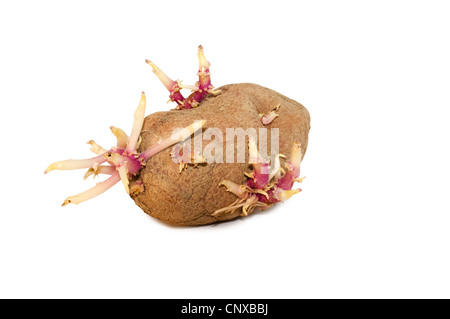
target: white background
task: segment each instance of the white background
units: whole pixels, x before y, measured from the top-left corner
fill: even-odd
[[[0,125],[3,151],[1,163],[0,262],[0,297],[83,298],[382,298],[450,297],[450,204],[450,155],[449,146],[450,84],[449,3],[442,1],[169,1],[30,1],[0,2]],[[195,228],[172,228],[146,215],[128,198],[119,184],[98,198],[77,206],[59,207],[64,199],[94,185],[94,181],[82,181],[83,171],[56,171],[44,176],[43,171],[51,161],[92,156],[85,142],[92,138],[107,148],[115,143],[108,126],[115,125],[129,132],[142,89],[148,94],[147,113],[169,109],[167,93],[143,59],[151,59],[170,75],[192,85],[197,69],[196,48],[202,43],[212,71],[213,85],[217,86],[248,81],[269,87],[304,104],[313,116],[309,150],[302,164],[303,192],[274,209],[229,223]]]

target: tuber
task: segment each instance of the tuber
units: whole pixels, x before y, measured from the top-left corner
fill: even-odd
[[[69,160],[53,163],[45,171],[87,168],[84,178],[95,177],[101,174],[110,175],[107,179],[88,190],[65,200],[63,206],[70,203],[77,204],[97,196],[121,181],[126,191],[144,212],[169,224],[176,225],[203,225],[249,215],[257,209],[263,210],[300,192],[300,188],[293,188],[295,183],[303,180],[300,176],[300,164],[307,148],[310,119],[308,111],[301,104],[274,91],[255,84],[246,83],[226,85],[216,89],[211,85],[210,64],[206,59],[201,45],[198,51],[199,66],[198,81],[193,85],[183,85],[180,80],[174,81],[151,61],[145,60],[169,92],[169,100],[178,104],[175,110],[154,113],[145,117],[146,98],[143,92],[135,114],[133,126],[129,136],[122,130],[112,126],[110,128],[117,140],[117,145],[107,150],[92,140],[87,143],[97,156],[83,160]],[[185,98],[181,92],[182,89],[189,89],[193,92]]]

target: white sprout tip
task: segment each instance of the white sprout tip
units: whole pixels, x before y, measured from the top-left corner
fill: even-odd
[[[300,189],[294,189],[292,190],[287,190],[283,191],[277,196],[279,200],[284,201],[288,200],[289,198],[298,193],[302,190]]]
[[[307,177],[303,176],[305,177],[297,178],[293,181],[300,183],[304,182],[302,181]]]
[[[56,162],[51,164],[50,164],[44,172],[44,174],[46,174],[51,171],[54,170],[60,169],[63,165],[63,163],[61,162]]]
[[[73,202],[70,200],[72,199],[68,198],[67,199],[66,198],[61,206],[63,207]]]
[[[206,120],[195,120],[194,123],[187,127],[190,129],[190,133],[192,134],[199,130],[200,129],[206,124]]]
[[[200,69],[205,68],[207,68],[206,69],[210,67],[210,64],[206,59],[202,45],[199,45],[198,50],[198,54],[197,54],[199,59],[199,63]]]
[[[293,146],[292,151],[290,162],[296,166],[299,166],[301,162],[302,158],[302,153],[301,146],[299,142],[295,142]]]

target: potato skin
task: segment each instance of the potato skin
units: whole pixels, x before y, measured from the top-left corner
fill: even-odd
[[[209,95],[197,108],[154,113],[146,117],[141,134],[142,140],[140,151],[144,150],[171,134],[174,129],[188,126],[196,120],[208,120],[204,129],[212,127],[221,129],[224,135],[224,153],[226,128],[265,128],[279,128],[279,151],[289,159],[293,142],[300,142],[304,155],[306,151],[310,126],[310,114],[303,105],[272,90],[255,84],[244,83],[223,86],[219,95]],[[138,206],[146,213],[171,225],[189,226],[209,224],[238,217],[241,210],[219,216],[212,216],[213,212],[229,205],[236,200],[236,196],[226,191],[225,187],[218,185],[225,179],[241,184],[247,180],[243,172],[251,172],[250,165],[243,163],[222,163],[202,164],[195,168],[191,165],[180,173],[178,165],[172,161],[169,148],[149,159],[136,178],[142,180],[145,189],[142,193],[132,196]],[[267,126],[261,124],[259,113],[267,113],[280,103],[279,117]],[[203,146],[207,145],[211,141],[203,141]],[[248,159],[248,148],[246,148],[246,159]]]

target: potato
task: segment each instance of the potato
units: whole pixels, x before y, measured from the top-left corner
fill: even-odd
[[[91,140],[87,143],[96,156],[91,158],[59,161],[49,165],[44,173],[57,170],[87,169],[83,179],[100,175],[110,175],[106,179],[85,191],[65,199],[62,205],[79,204],[100,195],[118,183],[122,183],[125,190],[146,213],[172,225],[203,225],[249,215],[257,209],[263,210],[298,193],[301,189],[293,189],[294,183],[303,181],[299,178],[301,161],[307,148],[310,119],[308,111],[300,104],[272,90],[253,84],[234,84],[215,89],[211,82],[210,62],[205,57],[203,47],[199,45],[197,54],[199,63],[196,85],[185,85],[173,80],[151,61],[146,62],[169,92],[170,100],[177,103],[177,110],[156,113],[145,117],[146,107],[146,96],[143,91],[135,115],[130,135],[115,126],[109,127],[117,140],[116,145],[108,149]],[[191,89],[192,93],[186,99],[181,92],[182,89]]]
[[[310,126],[310,115],[303,105],[274,91],[255,84],[244,83],[222,86],[216,95],[210,94],[195,108],[154,113],[146,117],[141,132],[142,141],[139,150],[144,150],[153,145],[177,128],[185,127],[197,120],[206,120],[205,128],[218,128],[225,134],[227,128],[268,128],[270,141],[270,128],[279,128],[279,152],[290,159],[294,143],[300,143],[302,158],[306,151]],[[238,184],[245,184],[247,179],[244,173],[251,173],[252,169],[248,163],[207,163],[194,166],[190,165],[180,172],[180,167],[171,158],[171,147],[148,159],[146,164],[135,177],[133,181],[142,181],[143,192],[131,195],[137,205],[145,212],[151,216],[173,225],[203,225],[236,218],[242,214],[241,208],[219,214],[213,213],[234,203],[237,198],[236,194],[227,191],[226,187],[220,185],[222,181],[228,180]],[[277,116],[266,121],[259,114],[268,114],[278,106]],[[211,142],[203,140],[203,147]],[[238,144],[234,143],[236,155]],[[248,149],[246,146],[246,159],[248,159]],[[224,135],[223,148],[226,149]]]

